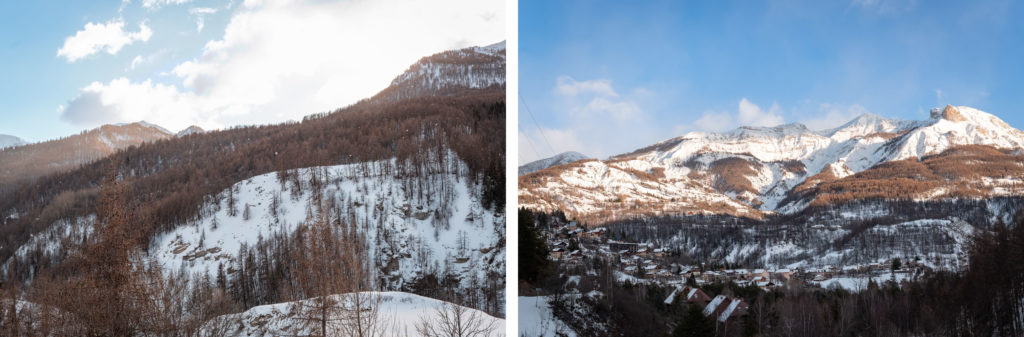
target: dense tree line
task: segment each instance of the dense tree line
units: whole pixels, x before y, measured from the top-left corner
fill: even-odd
[[[483,184],[490,206],[500,210],[501,203],[494,197],[503,191],[504,165],[504,94],[498,91],[477,91],[456,96],[421,98],[391,103],[364,102],[301,122],[269,126],[241,127],[223,131],[198,134],[131,147],[72,171],[50,175],[0,196],[0,260],[6,260],[32,235],[45,229],[58,220],[71,220],[91,213],[96,205],[96,190],[110,176],[123,183],[129,196],[125,204],[144,221],[134,222],[132,230],[139,232],[139,247],[148,247],[151,238],[199,217],[204,199],[238,181],[260,174],[303,167],[330,165],[396,158],[400,169],[393,174],[414,180],[436,170],[443,161],[437,159],[451,150],[468,166],[470,177]],[[8,278],[24,279],[37,272],[39,267],[61,262],[34,260],[30,265],[12,265]]]
[[[481,189],[481,205],[496,212],[504,212],[504,92],[495,90],[478,90],[445,97],[428,97],[392,102],[365,101],[340,110],[281,125],[240,127],[133,146],[72,171],[49,175],[0,194],[0,256],[7,263],[1,286],[0,335],[195,335],[201,328],[216,335],[233,324],[210,319],[263,304],[310,299],[302,309],[309,324],[320,326],[314,331],[366,336],[380,334],[353,333],[352,326],[375,326],[363,310],[345,305],[374,307],[374,298],[349,298],[339,301],[327,294],[368,290],[404,290],[477,308],[498,316],[503,312],[503,275],[492,274],[483,279],[463,280],[449,269],[427,269],[421,278],[392,289],[367,259],[366,242],[389,243],[388,233],[365,238],[365,227],[376,225],[335,211],[342,204],[351,209],[358,199],[335,200],[322,194],[333,179],[326,170],[298,169],[351,163],[344,179],[389,177],[415,198],[440,206],[433,218],[435,228],[452,222],[449,205],[455,197],[454,187],[444,182],[447,175]],[[310,197],[315,221],[299,224],[294,231],[274,233],[238,250],[236,258],[223,262],[213,276],[162,269],[158,262],[145,258],[156,236],[208,217],[223,206],[234,216],[248,218],[265,209],[238,202],[233,183],[274,171],[291,195],[275,195],[267,210],[273,219],[284,198]],[[52,230],[54,225],[74,229],[56,251],[45,248],[45,240],[13,259],[15,250],[36,234],[59,237],[63,227]],[[331,310],[341,310],[342,322],[328,322]],[[459,282],[469,282],[473,291],[464,291]]]

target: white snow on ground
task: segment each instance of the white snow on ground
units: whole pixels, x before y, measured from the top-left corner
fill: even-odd
[[[661,206],[647,211],[656,215],[686,214],[694,209],[709,209],[704,204],[716,205],[716,214],[758,214],[757,211],[789,214],[801,211],[809,205],[809,200],[792,199],[782,203],[793,189],[816,174],[829,169],[838,179],[857,173],[885,162],[936,154],[955,146],[975,144],[1011,149],[1024,149],[1024,134],[992,115],[969,107],[946,107],[952,113],[946,117],[943,109],[934,109],[932,118],[919,121],[892,120],[869,114],[863,115],[836,129],[813,131],[800,124],[790,124],[773,127],[744,127],[721,133],[694,132],[650,146],[638,152],[603,161],[588,162],[545,178],[539,186],[526,185],[519,190],[523,207],[546,211],[560,209],[577,216],[584,216],[619,207],[623,213],[631,207]],[[757,193],[730,193],[713,189],[716,180],[700,176],[711,171],[708,164],[724,158],[740,158],[754,163],[755,174],[746,177]],[[991,196],[1020,194],[1012,182],[993,179],[984,182]],[[940,190],[919,197],[924,199],[944,197]],[[633,175],[630,170],[640,171],[650,175]],[[787,169],[788,162],[794,170]]]
[[[867,286],[869,282],[869,277],[865,276],[866,277],[837,277],[822,281],[810,281],[824,288],[828,288],[835,286],[843,288],[850,291],[858,291],[867,289]],[[891,273],[884,273],[877,276],[870,277],[876,284],[881,285],[887,281],[894,279]],[[898,284],[905,280],[911,280],[913,276],[908,273],[895,273],[895,280]]]
[[[339,206],[344,219],[354,219],[367,238],[368,252],[388,283],[387,289],[395,289],[425,272],[449,270],[462,277],[462,288],[471,289],[474,281],[486,280],[488,272],[504,275],[504,215],[482,208],[479,199],[480,187],[465,178],[465,166],[456,159],[450,158],[453,173],[438,173],[407,184],[396,175],[394,160],[358,164],[318,167],[297,170],[301,176],[302,192],[298,192],[292,182],[279,183],[276,173],[260,175],[234,184],[237,212],[235,216],[229,216],[227,189],[218,195],[219,202],[211,198],[204,207],[202,219],[179,227],[155,239],[150,253],[169,271],[183,269],[191,273],[208,273],[213,279],[221,263],[226,270],[243,244],[250,246],[276,232],[292,232],[299,223],[309,222],[316,217],[315,196],[309,183],[311,175],[315,172],[325,175],[327,182],[322,190],[323,200],[333,199]],[[276,219],[270,208],[276,195],[279,201]],[[250,215],[247,221],[243,215],[247,205]],[[418,186],[426,186],[421,194]],[[466,242],[463,251],[460,241]]]
[[[68,246],[72,246],[80,242],[92,232],[95,219],[95,215],[90,215],[83,217],[77,217],[73,221],[63,220],[58,220],[42,231],[35,234],[24,244],[19,247],[11,258],[4,262],[2,269],[3,273],[7,273],[11,262],[15,259],[26,259],[29,253],[38,251],[51,258],[60,256]]]
[[[233,327],[222,336],[251,336],[255,337],[308,335],[317,331],[318,328],[294,317],[292,302],[253,307],[242,313],[222,316],[207,323],[204,327],[204,336],[212,335],[213,326],[226,321],[228,326]],[[442,307],[445,302],[413,294],[401,292],[368,292],[380,296],[381,305],[378,311],[378,317],[389,321],[391,326],[385,334],[389,336],[403,336],[414,337],[421,336],[416,330],[417,324],[424,318],[435,317],[437,309]],[[485,322],[494,324],[495,329],[490,336],[504,336],[506,323],[504,319],[494,317],[473,309],[468,309],[470,314],[475,313]],[[343,295],[335,295],[336,298],[344,298]]]
[[[574,337],[577,335],[566,324],[554,316],[549,304],[549,298],[545,296],[538,296],[536,297],[518,297],[518,304],[519,308],[518,327],[519,335],[529,337],[542,337],[565,335],[563,336]]]

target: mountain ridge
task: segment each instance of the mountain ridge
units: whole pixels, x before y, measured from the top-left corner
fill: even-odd
[[[8,135],[4,134],[0,134],[0,150],[9,147],[13,147],[22,145],[27,144],[24,140],[16,136]]]
[[[518,167],[518,172],[519,176],[530,173],[553,166],[561,165],[571,163],[579,160],[590,159],[590,157],[574,151],[562,152],[551,157],[539,159],[522,165]]]
[[[30,180],[53,173],[62,172],[107,156],[128,147],[170,138],[174,135],[162,127],[143,121],[130,123],[107,124],[66,137],[37,143],[28,144],[0,150],[0,187]]]
[[[618,218],[641,215],[629,208],[655,208],[650,213],[658,215],[699,213],[743,215],[760,218],[770,214],[798,212],[814,201],[815,196],[803,193],[820,182],[840,180],[891,162],[922,159],[952,150],[955,155],[990,156],[999,163],[1019,154],[1024,147],[1024,134],[992,115],[969,106],[934,108],[930,119],[920,121],[895,120],[871,114],[861,115],[836,128],[814,132],[797,123],[768,127],[743,127],[719,133],[692,132],[603,161],[582,163],[536,172],[520,178],[520,202],[525,206],[545,210],[563,209],[590,218],[599,217],[573,205],[586,205],[592,212],[601,209],[601,205],[611,208]],[[601,171],[605,178],[613,171],[627,173],[620,182],[605,181],[590,174]],[[723,209],[707,206],[710,201],[722,201],[723,196],[746,206],[730,206]],[[1006,150],[999,154],[974,148],[958,152],[954,150],[966,146],[982,146]],[[992,188],[994,195],[1015,194],[1015,190]],[[1001,186],[1009,183],[1001,177],[986,177]],[[1005,173],[1015,177],[1024,173],[1014,169]],[[588,190],[596,194],[580,194],[580,190]],[[934,165],[948,165],[932,161]],[[714,202],[719,205],[733,204]]]

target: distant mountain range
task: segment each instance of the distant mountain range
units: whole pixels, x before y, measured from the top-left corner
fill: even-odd
[[[839,204],[864,199],[942,200],[961,197],[979,198],[1024,195],[1024,186],[1019,182],[1024,176],[1024,134],[991,114],[967,106],[934,108],[929,119],[918,121],[895,120],[866,113],[835,129],[813,131],[798,123],[771,127],[743,127],[723,133],[694,132],[605,160],[578,161],[569,165],[555,166],[520,177],[520,206],[549,211],[559,209],[580,218],[608,220],[663,215],[723,214],[759,219],[771,214],[795,214],[809,207]]]
[[[0,149],[21,145],[25,144],[26,142],[20,138],[15,136],[0,134]]]
[[[133,123],[106,125],[63,138],[38,143],[28,144],[0,151],[0,186],[9,185],[28,179],[29,180],[52,173],[68,170],[103,157],[130,146],[174,137],[173,133],[159,126],[142,121]]]
[[[518,167],[518,175],[520,176],[544,169],[554,166],[568,164],[573,162],[591,158],[575,151],[570,151],[568,152],[564,152],[548,158],[541,159],[522,165]]]

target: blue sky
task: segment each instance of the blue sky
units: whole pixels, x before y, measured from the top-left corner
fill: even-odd
[[[444,50],[496,43],[505,38],[505,3],[500,0],[449,0],[425,2],[416,0],[149,0],[47,1],[7,1],[0,3],[0,99],[0,132],[35,142],[67,136],[105,124],[145,120],[176,132],[193,124],[209,129],[297,120],[306,115],[339,108],[376,93],[419,58]]]
[[[602,158],[694,131],[719,131],[739,126],[802,122],[814,129],[833,127],[866,112],[892,118],[926,119],[931,108],[947,104],[972,106],[990,112],[1019,129],[1024,128],[1024,111],[1019,107],[1024,93],[1024,29],[1022,4],[1004,1],[937,2],[868,0],[848,1],[644,1],[520,1],[519,5],[519,91],[529,110],[520,109],[519,163],[571,149]]]

